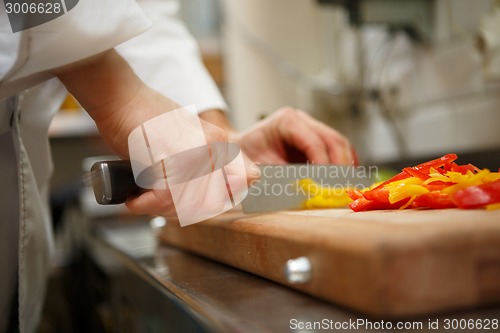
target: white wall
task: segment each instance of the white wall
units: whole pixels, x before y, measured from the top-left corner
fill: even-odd
[[[282,77],[273,62],[261,52],[270,51],[308,71],[317,71],[322,67],[321,52],[317,47],[320,43],[319,28],[315,23],[318,19],[319,12],[312,1],[266,0],[226,0],[225,5],[225,39],[226,55],[225,60],[226,76],[228,83],[227,89],[229,102],[236,115],[234,120],[239,128],[243,128],[255,122],[261,114],[267,114],[280,106],[297,104],[297,92],[296,84]],[[262,50],[252,44],[254,37],[265,42],[269,46],[269,50]]]
[[[358,82],[359,61],[357,57],[356,34],[348,25],[343,11],[319,8],[314,0],[225,0],[226,23],[225,27],[226,63],[229,101],[238,127],[243,128],[255,122],[259,116],[286,104],[302,108],[349,135],[365,161],[376,162],[395,159],[400,155],[394,130],[376,101],[363,100],[364,110],[360,115],[353,115],[347,99],[309,90],[297,82],[297,77],[285,78],[287,71],[280,71],[278,63],[290,62],[303,73],[322,83],[340,82],[355,86]],[[483,70],[484,62],[476,47],[475,34],[482,18],[490,9],[490,0],[469,1],[465,0],[435,0],[434,21],[436,46],[413,45],[403,34],[391,40],[383,27],[363,27],[362,40],[364,54],[364,87],[382,88],[384,98],[405,140],[405,153],[411,157],[500,146],[500,137],[497,133],[500,122],[500,92],[493,82],[485,80]]]

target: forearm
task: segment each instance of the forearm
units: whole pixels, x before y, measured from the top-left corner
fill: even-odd
[[[127,139],[130,132],[145,121],[165,112],[170,111],[178,107],[176,103],[147,87],[136,75],[124,59],[113,50],[111,50],[86,61],[55,70],[55,73],[68,90],[72,93],[94,120],[104,140],[120,155],[128,156]]]
[[[199,115],[201,119],[219,127],[225,131],[230,141],[236,136],[237,132],[233,127],[230,122],[225,112],[219,109],[211,109],[209,110],[202,111]]]
[[[219,109],[211,109],[207,110],[203,110],[203,111],[199,113],[199,117],[204,120],[213,124],[221,128],[226,131],[234,131],[234,130],[227,117],[225,112]]]

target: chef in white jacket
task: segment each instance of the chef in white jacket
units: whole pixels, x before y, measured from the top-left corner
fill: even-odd
[[[9,23],[4,2],[0,2],[0,189],[0,277],[0,332],[9,331],[33,332],[38,322],[45,288],[45,283],[52,246],[52,233],[47,201],[48,188],[51,166],[47,136],[48,124],[66,92],[59,81],[49,79],[57,74],[53,70],[104,52],[125,41],[147,30],[152,25],[134,1],[92,0],[82,0],[71,10],[56,19],[24,31],[13,33]]]
[[[139,36],[118,46],[117,50],[128,62],[140,78],[146,82],[149,86],[171,98],[182,105],[196,105],[200,118],[216,125],[225,131],[230,141],[236,142],[253,162],[277,164],[288,163],[292,158],[294,162],[308,160],[317,163],[352,164],[357,159],[347,139],[335,130],[317,121],[304,112],[288,107],[282,108],[263,121],[244,131],[239,133],[233,129],[227,117],[228,108],[218,89],[202,63],[198,46],[178,16],[179,4],[178,0],[138,0],[139,5],[153,23],[152,28]],[[153,193],[148,193],[136,200],[131,200],[127,204],[131,211],[137,213],[152,213],[161,214],[165,211]]]
[[[180,22],[175,19],[176,1],[139,1],[154,23],[152,29],[119,48],[141,78],[162,94],[146,86],[112,48],[148,30],[152,24],[133,0],[80,0],[75,7],[60,17],[36,27],[15,33],[10,28],[4,2],[0,2],[0,189],[0,305],[0,332],[15,329],[21,332],[33,332],[39,320],[52,245],[51,225],[47,201],[51,165],[47,134],[49,123],[66,94],[63,85],[75,96],[95,121],[103,139],[120,156],[127,157],[127,138],[129,133],[146,120],[177,108],[181,104],[196,104],[201,113],[200,117],[221,127],[207,127],[205,135],[208,141],[224,141],[230,139],[240,143],[244,152],[255,161],[286,163],[286,147],[291,146],[303,152],[308,159],[320,163],[351,163],[352,157],[348,141],[338,133],[297,110],[285,108],[242,134],[232,131],[223,111],[228,109],[215,86],[201,65],[195,44]],[[147,192],[127,203],[134,213],[160,214],[170,208],[154,192]]]

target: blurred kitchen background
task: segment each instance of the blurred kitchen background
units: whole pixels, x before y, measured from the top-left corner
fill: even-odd
[[[260,117],[283,105],[291,105],[308,111],[316,117],[337,128],[351,139],[364,163],[377,163],[409,158],[427,157],[447,152],[477,151],[500,147],[499,127],[500,123],[500,48],[500,5],[499,1],[435,0],[294,1],[284,0],[228,0],[223,3],[224,23],[221,30],[221,43],[224,62],[226,95],[233,110],[235,123],[241,128],[247,127]]]
[[[244,129],[278,108],[287,105],[303,109],[342,132],[353,142],[363,163],[378,164],[410,159],[423,159],[450,152],[471,153],[500,149],[500,1],[486,0],[272,0],[182,0],[180,14],[193,34],[198,39],[205,63],[223,92],[230,106],[232,120],[238,129]],[[77,120],[72,127],[67,125],[67,111],[53,123],[53,138],[95,135],[91,122]]]
[[[231,119],[238,129],[244,129],[281,107],[287,105],[305,110],[345,134],[356,147],[361,163],[391,166],[397,168],[452,152],[458,153],[464,163],[472,162],[480,167],[499,168],[500,161],[500,1],[487,0],[182,0],[180,15],[199,42],[204,62],[228,101]],[[90,168],[91,162],[84,158],[112,154],[101,142],[91,119],[69,98],[52,123],[50,134],[55,167],[52,198],[57,254],[49,288],[44,320],[40,332],[72,331],[67,327],[85,324],[69,320],[70,315],[64,313],[68,297],[65,290],[77,291],[75,281],[83,280],[80,268],[86,261],[78,250],[84,240],[85,219],[99,215],[91,192],[82,194],[82,172]],[[101,317],[110,317],[110,311],[105,306],[97,309]],[[86,303],[77,302],[81,305],[70,312],[82,314]],[[77,269],[68,270],[68,264],[77,261]],[[101,294],[110,289],[101,283]],[[81,217],[81,203],[86,216]],[[86,210],[86,200],[92,208]],[[80,299],[80,294],[68,298]]]

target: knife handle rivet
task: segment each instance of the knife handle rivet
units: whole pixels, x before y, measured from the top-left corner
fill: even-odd
[[[284,269],[284,273],[286,278],[289,283],[295,284],[302,283],[306,283],[310,281],[312,277],[312,265],[308,257],[299,257],[297,258],[288,260],[285,265]]]

